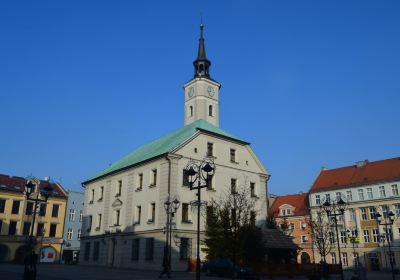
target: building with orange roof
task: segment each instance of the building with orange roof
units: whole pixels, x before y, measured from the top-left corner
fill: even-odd
[[[299,248],[297,259],[298,263],[309,263],[314,261],[314,253],[312,249],[312,245],[311,232],[309,223],[310,219],[310,214],[308,202],[308,193],[298,193],[300,194],[295,194],[280,196],[276,196],[273,201],[269,210],[269,215],[282,230],[291,237],[293,241]]]
[[[400,182],[400,157],[372,162],[366,160],[358,162],[353,165],[331,169],[322,169],[313,184],[309,192],[309,200],[312,218],[316,221],[328,220],[327,215],[322,209],[322,205],[325,201],[334,202],[342,199],[348,204],[344,214],[338,217],[339,237],[338,239],[333,228],[332,230],[332,240],[335,244],[326,259],[331,263],[339,263],[339,255],[337,247],[338,241],[341,249],[341,259],[344,269],[353,267],[357,261],[371,270],[390,270],[390,258],[395,268],[399,268],[400,258],[400,198],[399,194]],[[395,217],[393,225],[383,226],[377,221],[376,216],[378,212],[382,215],[383,223],[389,223],[389,213],[393,213]],[[392,254],[389,254],[389,241]],[[354,244],[349,241],[354,240]]]

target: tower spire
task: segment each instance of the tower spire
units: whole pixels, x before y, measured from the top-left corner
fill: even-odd
[[[210,78],[209,72],[209,68],[212,62],[208,60],[206,56],[206,53],[204,41],[204,25],[201,18],[200,31],[200,35],[198,51],[197,57],[195,61],[193,62],[194,66],[194,71],[195,69],[194,76],[195,78],[202,77]]]

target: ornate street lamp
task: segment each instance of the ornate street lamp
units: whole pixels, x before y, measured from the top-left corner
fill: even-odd
[[[48,179],[45,187],[41,189],[40,186],[41,181],[35,178],[27,179],[27,183],[25,185],[25,189],[24,194],[27,200],[34,202],[34,207],[32,213],[32,222],[31,229],[28,241],[29,255],[29,259],[24,259],[24,279],[28,280],[31,279],[36,279],[36,268],[37,256],[34,252],[35,238],[34,233],[34,229],[37,211],[39,204],[46,203],[51,194],[52,190],[53,190]]]
[[[200,212],[202,203],[201,202],[201,189],[209,186],[211,182],[212,178],[215,173],[215,165],[212,157],[207,157],[198,165],[194,160],[190,160],[186,166],[184,171],[187,177],[188,183],[189,181],[190,190],[197,190],[197,247],[196,270],[196,280],[200,280]]]
[[[389,253],[389,262],[391,266],[392,278],[394,280],[395,280],[395,274],[393,261],[393,257],[391,249],[391,244],[392,236],[389,234],[388,227],[393,225],[395,219],[395,215],[391,210],[390,212],[383,216],[378,212],[376,213],[375,217],[377,221],[378,225],[384,226],[385,228],[386,241],[387,241]],[[378,230],[379,232],[379,228],[378,226]]]
[[[337,217],[345,215],[344,214],[344,212],[347,206],[346,201],[345,203],[341,197],[337,200],[331,202],[333,203],[331,203],[327,200],[323,203],[322,207],[325,212],[326,212],[328,219],[328,221],[330,217],[334,221],[336,233],[338,250],[341,275],[341,280],[344,280],[343,268],[342,263],[342,259],[341,255],[340,246],[338,227],[338,221]]]
[[[172,251],[171,247],[172,243],[172,222],[174,215],[177,211],[179,208],[181,203],[178,196],[176,196],[172,199],[172,201],[170,196],[168,196],[166,200],[164,202],[164,208],[166,212],[167,216],[167,220],[164,232],[165,235],[166,233],[166,242],[164,250],[163,262],[162,263],[163,269],[160,275],[160,279],[161,278],[163,274],[167,274],[167,277],[170,278],[171,270],[171,257]]]

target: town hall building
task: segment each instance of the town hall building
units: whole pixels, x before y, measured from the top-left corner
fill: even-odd
[[[191,159],[200,162],[208,155],[214,159],[216,169],[210,186],[201,190],[201,197],[206,201],[217,200],[232,189],[248,188],[249,198],[255,200],[255,222],[260,225],[265,224],[266,214],[267,180],[269,174],[250,147],[250,143],[227,132],[219,127],[219,105],[221,84],[210,77],[211,62],[206,55],[203,33],[204,26],[201,24],[198,53],[194,64],[194,77],[184,85],[184,126],[164,136],[142,146],[83,183],[85,190],[84,212],[81,241],[80,263],[84,265],[94,265],[157,270],[161,269],[165,242],[164,228],[167,222],[167,216],[163,203],[170,197],[178,196],[181,204],[174,217],[174,236],[172,244],[172,270],[187,270],[191,260],[195,260],[196,250],[197,215],[191,208],[191,202],[196,200],[196,192],[190,190],[184,174],[184,168]],[[205,226],[205,217],[201,214],[201,234],[203,237]]]

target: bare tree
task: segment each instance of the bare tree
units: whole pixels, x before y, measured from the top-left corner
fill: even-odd
[[[326,257],[331,251],[334,245],[334,240],[332,240],[332,226],[329,222],[322,219],[315,220],[310,219],[309,218],[308,223],[311,229],[311,233],[313,242],[313,244],[321,256],[321,257],[325,263],[326,261]]]

